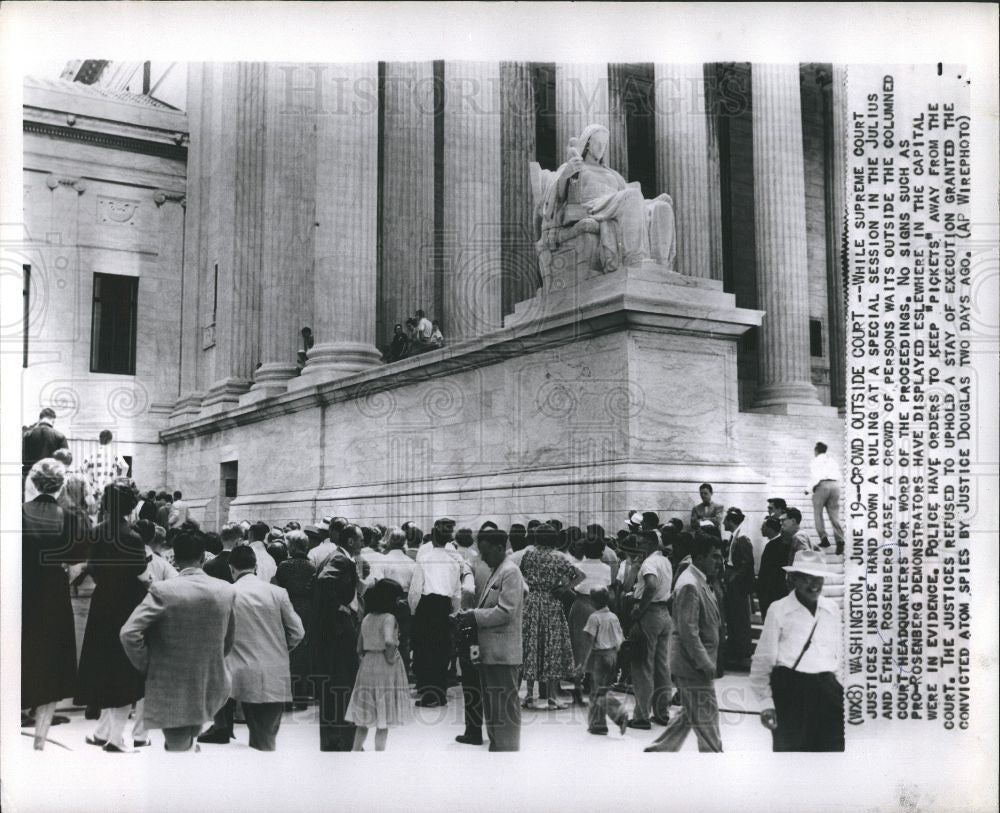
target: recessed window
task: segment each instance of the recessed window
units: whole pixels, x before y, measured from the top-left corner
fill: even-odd
[[[91,352],[90,372],[116,374],[135,375],[138,277],[95,273],[93,285]]]
[[[810,335],[810,353],[812,357],[824,357],[823,349],[822,328],[822,324],[821,320],[815,319],[809,319]]]

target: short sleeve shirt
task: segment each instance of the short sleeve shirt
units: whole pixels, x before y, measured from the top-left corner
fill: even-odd
[[[637,579],[635,592],[637,598],[642,598],[645,591],[645,576],[651,574],[657,577],[656,589],[651,602],[666,602],[671,594],[671,586],[673,578],[673,570],[670,562],[661,552],[657,551],[646,558],[640,567]]]
[[[618,649],[624,641],[623,635],[619,620],[607,607],[592,613],[585,624],[584,631],[593,637],[594,641],[593,648],[599,650]]]

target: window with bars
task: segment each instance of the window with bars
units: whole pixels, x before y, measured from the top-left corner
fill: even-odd
[[[138,277],[94,273],[93,292],[90,371],[96,373],[135,375]]]

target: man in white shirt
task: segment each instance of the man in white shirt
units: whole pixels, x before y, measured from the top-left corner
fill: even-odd
[[[844,751],[843,689],[840,680],[842,639],[841,612],[836,603],[820,595],[827,572],[822,552],[801,550],[793,564],[784,567],[795,591],[770,606],[752,662],[750,680],[762,704],[761,723],[772,732],[773,751]]]
[[[659,538],[651,531],[644,531],[641,537],[644,557],[638,573],[634,594],[638,603],[632,612],[632,617],[644,640],[645,657],[633,663],[632,676],[635,692],[635,708],[628,727],[647,730],[651,727],[650,719],[661,725],[667,725],[672,691],[668,653],[669,640],[672,628],[670,609],[668,605],[673,579],[672,565],[659,549]]]
[[[113,436],[109,430],[102,430],[99,435],[99,446],[94,455],[85,461],[84,466],[85,473],[89,480],[91,492],[96,506],[100,506],[103,493],[106,486],[117,478],[127,475],[128,469],[128,463],[122,456],[118,454],[112,444]]]
[[[273,558],[267,553],[266,546],[264,541],[269,532],[269,527],[266,523],[258,521],[249,528],[249,546],[253,549],[256,556],[256,574],[259,579],[269,584],[276,573],[277,566]]]
[[[451,653],[450,613],[461,610],[461,593],[462,567],[459,556],[445,547],[453,535],[454,520],[440,519],[433,525],[431,550],[418,555],[408,594],[409,605],[413,614],[413,667],[416,674],[419,697],[416,705],[423,707],[441,706],[447,703],[448,670]]]
[[[173,492],[173,501],[169,515],[168,523],[170,527],[179,527],[187,521],[189,517],[189,507],[187,503],[183,501],[181,491],[177,490]]]
[[[810,463],[810,491],[805,492],[812,497],[815,527],[820,538],[819,547],[824,548],[829,546],[823,515],[825,509],[828,514],[833,529],[837,554],[843,554],[844,536],[839,514],[840,484],[841,477],[839,467],[835,459],[828,454],[826,444],[818,442],[814,449],[814,457]]]

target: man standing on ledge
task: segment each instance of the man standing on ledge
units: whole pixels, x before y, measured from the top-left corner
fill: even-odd
[[[699,493],[701,501],[692,508],[690,522],[691,531],[696,532],[702,520],[708,520],[721,530],[724,510],[723,505],[713,502],[713,486],[708,483],[702,483],[699,488]]]
[[[681,710],[672,717],[666,729],[654,743],[646,748],[645,752],[679,751],[689,732],[694,729],[700,752],[722,752],[722,746],[719,728],[718,705],[714,685],[720,637],[720,612],[713,589],[708,583],[722,565],[721,540],[700,532],[691,543],[691,563],[678,578],[673,595],[673,628],[670,644],[670,664],[681,701]]]
[[[761,723],[772,732],[774,751],[826,752],[844,750],[843,690],[839,677],[842,647],[841,612],[837,604],[821,595],[825,577],[828,573],[822,553],[815,551],[800,551],[792,565],[784,566],[795,592],[771,604],[752,662],[751,684],[762,702]]]
[[[811,496],[816,530],[820,538],[819,547],[824,548],[829,546],[823,515],[825,509],[828,514],[833,529],[837,555],[843,554],[844,536],[840,520],[840,471],[836,460],[827,454],[827,445],[818,441],[814,449],[814,457],[810,463],[810,490],[805,493]]]

